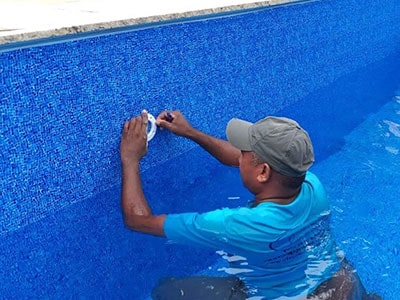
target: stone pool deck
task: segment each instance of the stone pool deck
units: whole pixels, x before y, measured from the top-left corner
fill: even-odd
[[[206,16],[214,16],[220,14],[232,13],[277,5],[299,2],[299,0],[271,0],[258,2],[241,0],[206,0],[199,3],[192,3],[192,1],[176,1],[172,3],[162,0],[147,0],[138,4],[130,0],[1,0],[0,5],[0,45],[14,44],[20,42],[32,41],[45,38],[58,37],[78,33],[89,33],[95,31],[113,29],[127,26],[156,25],[165,22],[172,22],[176,20]]]

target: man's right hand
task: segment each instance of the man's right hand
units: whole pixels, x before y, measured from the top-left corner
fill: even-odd
[[[195,130],[192,126],[186,119],[180,111],[162,111],[158,116],[156,120],[156,124],[162,128],[165,128],[177,135],[190,138]]]
[[[239,166],[239,158],[241,154],[241,151],[233,146],[227,141],[214,137],[194,128],[185,118],[180,111],[164,111],[157,116],[156,124],[162,128],[166,128],[176,134],[190,139],[198,144],[223,164],[231,166]]]

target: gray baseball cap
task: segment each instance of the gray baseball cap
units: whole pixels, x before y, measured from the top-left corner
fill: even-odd
[[[226,128],[226,134],[229,142],[235,147],[243,151],[253,151],[276,171],[282,174],[293,177],[303,176],[314,162],[314,155],[312,143],[308,134],[296,121],[282,117],[275,117],[269,116],[253,124],[243,120],[234,118],[230,120]]]

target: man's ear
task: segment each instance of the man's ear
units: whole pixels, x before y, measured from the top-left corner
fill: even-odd
[[[259,183],[263,183],[268,181],[271,175],[271,170],[270,166],[266,163],[263,163],[259,165],[260,171],[258,175],[257,174],[257,179]]]

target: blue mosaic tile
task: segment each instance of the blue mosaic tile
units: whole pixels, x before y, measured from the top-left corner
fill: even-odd
[[[148,294],[157,277],[149,279],[146,273],[150,270],[159,275],[173,273],[189,274],[198,271],[196,265],[184,265],[176,258],[193,255],[192,250],[183,249],[146,237],[128,232],[123,227],[119,210],[120,161],[119,156],[119,142],[123,122],[145,108],[154,115],[165,109],[180,109],[195,126],[223,138],[226,121],[235,116],[254,121],[266,115],[284,112],[301,120],[311,129],[321,159],[338,150],[346,129],[356,125],[349,120],[330,145],[324,138],[322,117],[336,119],[344,107],[356,108],[350,99],[364,99],[363,114],[371,110],[375,86],[357,92],[357,96],[328,91],[332,85],[341,86],[353,72],[376,64],[388,57],[398,57],[400,50],[400,3],[396,1],[325,0],[256,11],[240,15],[182,23],[0,52],[0,197],[1,208],[0,221],[0,278],[4,279],[0,294],[7,298],[59,298],[119,296]],[[182,203],[175,199],[170,203],[159,203],[158,197],[169,198],[171,191],[182,191],[183,185],[213,184],[203,178],[212,175],[216,162],[207,160],[193,142],[180,139],[163,130],[150,143],[149,154],[142,163],[145,185],[154,191],[149,196],[157,211],[173,210]],[[392,87],[392,82],[384,77],[375,83],[382,95],[386,95]],[[212,200],[204,206],[197,206],[186,199],[183,204],[186,209],[204,209],[213,205]],[[201,261],[212,264],[210,253],[199,251],[194,254]],[[188,152],[197,154],[190,166],[183,162]],[[388,79],[399,74],[387,69]],[[184,174],[198,170],[190,180]],[[373,76],[364,79],[373,83]],[[162,265],[166,261],[171,261],[171,265]],[[345,99],[339,104],[337,98]],[[164,171],[156,177],[160,169]]]

